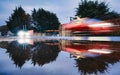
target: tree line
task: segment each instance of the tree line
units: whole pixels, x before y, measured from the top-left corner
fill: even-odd
[[[16,34],[19,31],[24,29],[25,27],[28,30],[32,29],[33,30],[36,32],[45,32],[47,30],[57,30],[59,27],[60,23],[57,16],[56,15],[56,14],[46,10],[42,9],[44,8],[39,8],[37,11],[35,8],[32,10],[32,14],[31,15],[25,12],[23,8],[20,6],[21,7],[16,7],[16,8],[11,15],[6,23],[10,31]],[[74,17],[77,16],[82,17],[80,18],[86,17],[93,18],[97,18],[103,20],[113,19],[120,18],[120,14],[114,11],[109,8],[107,3],[105,2],[100,2],[97,0],[93,1],[89,0],[81,0],[81,2],[79,4],[77,10],[76,8],[76,13]]]
[[[76,10],[76,16],[78,16],[82,18],[87,17],[91,18],[95,18],[103,20],[113,19],[120,18],[120,14],[116,12],[115,11],[110,9],[107,3],[108,2],[100,2],[97,0],[93,1],[89,0],[81,0],[81,3],[79,3],[78,8]]]
[[[16,34],[18,31],[23,30],[31,30],[31,29],[35,31],[36,32],[45,32],[45,30],[54,30],[58,29],[58,28],[60,24],[60,23],[56,15],[56,14],[53,13],[49,11],[45,10],[42,8],[40,8],[37,10],[34,8],[32,12],[32,15],[29,14],[25,12],[25,10],[20,6],[21,7],[16,7],[16,8],[11,15],[8,20],[9,21],[6,21],[8,27],[10,31]]]

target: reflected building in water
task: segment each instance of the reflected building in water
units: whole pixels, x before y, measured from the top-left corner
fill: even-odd
[[[46,64],[48,64],[56,60],[59,54],[60,50],[66,52],[70,54],[70,58],[74,59],[74,60],[76,63],[74,65],[82,75],[91,74],[97,74],[101,73],[103,74],[107,72],[109,72],[108,71],[110,64],[113,65],[118,62],[120,61],[120,42],[101,42],[93,41],[95,42],[87,41],[74,41],[60,40],[58,41],[38,41],[33,43],[35,44],[20,44],[16,41],[10,42],[0,42],[0,47],[3,48],[7,49],[6,52],[7,53],[8,53],[12,61],[14,61],[14,64],[16,64],[16,66],[21,67],[25,64],[25,62],[29,61],[31,58],[33,66],[37,65],[42,66]]]

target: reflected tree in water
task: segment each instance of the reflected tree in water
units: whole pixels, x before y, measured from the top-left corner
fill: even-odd
[[[5,52],[9,54],[9,56],[16,66],[21,68],[25,63],[27,61],[31,59],[32,59],[32,64],[35,65],[37,64],[41,66],[45,64],[49,63],[56,60],[56,59],[58,55],[60,50],[59,49],[58,45],[48,45],[44,43],[46,42],[37,42],[33,45],[24,44],[20,44],[16,41],[14,41],[10,43],[8,42],[0,42],[0,46],[1,48],[5,48],[8,50]]]
[[[9,43],[5,41],[1,42],[0,43],[0,48],[5,48],[6,49],[7,48]]]
[[[109,64],[113,65],[118,62],[120,61],[120,53],[119,52],[115,52],[107,55],[103,55],[99,57],[95,58],[98,59]]]
[[[97,75],[101,74],[102,75],[108,72],[109,67],[110,68],[109,66],[114,64],[120,61],[120,42],[114,42],[110,41],[108,42],[98,41],[100,42],[96,41],[80,41],[82,42],[78,41],[77,42],[75,41],[65,41],[61,42],[61,48],[60,46],[61,50],[71,53],[70,54],[70,59],[71,57],[75,58],[75,63],[76,61],[75,65],[78,69],[78,70],[81,74],[82,75],[86,75],[93,74]],[[110,55],[108,52],[107,54],[103,52],[104,53],[99,52],[100,49],[102,51],[103,50],[110,52]],[[92,52],[89,50],[96,50],[96,52]]]
[[[94,58],[82,58],[80,59],[76,59],[76,67],[78,67],[78,69],[81,73],[81,75],[93,74],[104,73],[105,73],[108,67],[108,64],[100,60],[98,60]]]
[[[102,74],[106,73],[108,69],[110,64],[112,65],[120,61],[120,53],[118,52],[114,52],[114,53],[103,55],[93,58],[85,58],[75,59],[76,63],[76,67],[78,67],[78,69],[81,73],[81,75],[92,74],[97,74],[101,73]]]
[[[109,50],[112,50],[113,52],[109,54],[100,54],[100,55],[95,57],[91,57],[81,58],[75,59],[76,63],[76,65],[75,63],[76,67],[78,67],[79,72],[80,70],[81,75],[94,74],[98,74],[96,75],[103,74],[104,74],[108,72],[108,68],[111,68],[108,66],[113,65],[118,62],[120,61],[120,42],[88,42],[86,45],[85,43],[86,47],[85,45],[83,49],[87,49],[85,48],[90,47],[90,49],[94,48],[96,49],[100,49],[105,48]]]
[[[9,55],[14,62],[15,65],[16,63],[16,66],[21,67],[22,67],[25,62],[29,60],[31,56],[30,51],[31,46],[27,45],[26,46],[18,44],[18,42],[14,41],[15,42],[11,42],[8,46],[7,49],[7,53],[9,53]]]
[[[35,42],[34,45],[26,45],[26,46],[18,44],[19,43],[15,41],[10,43],[8,42],[0,42],[0,46],[1,48],[5,48],[7,49],[6,53],[7,52],[12,60],[12,62],[13,60],[15,65],[16,63],[16,66],[21,68],[24,64],[27,61],[31,59],[32,60],[32,64],[35,66],[36,65],[42,66],[51,62],[55,61],[60,51],[58,46],[59,45],[54,43],[49,42],[45,43],[47,42]],[[81,75],[94,74],[105,74],[107,72],[110,65],[114,65],[116,63],[120,61],[120,43],[113,42],[111,43],[107,42],[103,44],[100,42],[101,43],[100,46],[98,42],[96,43],[91,42],[93,43],[88,42],[90,43],[85,43],[83,44],[88,46],[82,46],[80,47],[84,50],[90,49],[88,48],[90,45],[90,48],[95,46],[95,48],[104,48],[104,47],[110,49],[110,50],[114,50],[114,52],[110,54],[102,54],[98,56],[94,57],[90,57],[75,59],[76,63],[77,64],[75,64],[81,74]],[[74,45],[72,44],[71,44],[72,46]],[[101,47],[102,45],[103,47]]]
[[[59,49],[57,44],[57,46],[55,45],[49,45],[42,43],[35,43],[35,46],[32,57],[32,62],[34,65],[39,64],[37,65],[43,66],[43,65],[51,62],[55,60],[56,60],[57,57],[60,50]]]

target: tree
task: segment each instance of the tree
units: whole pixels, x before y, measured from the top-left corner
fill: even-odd
[[[114,11],[110,11],[110,8],[107,6],[109,5],[104,2],[98,2],[97,0],[95,1],[85,0],[81,0],[81,4],[80,2],[78,9],[77,7],[76,16],[84,17],[95,18],[106,20],[104,19],[118,18],[120,17],[120,13],[119,15],[118,13]]]
[[[17,41],[12,41],[14,42],[9,43],[7,48],[5,49],[7,49],[6,52],[7,54],[8,52],[9,56],[16,66],[17,67],[21,68],[25,63],[25,62],[29,60],[31,56],[31,51],[29,50],[33,47],[29,45],[27,45],[23,47],[23,44],[20,45]]]
[[[44,32],[46,30],[54,30],[58,29],[58,28],[60,24],[60,23],[56,15],[57,14],[52,13],[41,8],[41,9],[36,10],[35,8],[32,12],[32,21],[33,25],[32,25],[35,32]]]
[[[30,15],[26,13],[22,7],[17,7],[14,11],[9,18],[8,22],[7,20],[6,22],[8,27],[10,31],[16,34],[19,30],[23,30],[24,27],[26,27],[26,29],[29,29],[30,25]]]
[[[54,45],[46,45],[45,43],[41,42],[42,43],[38,42],[40,43],[36,42],[34,45],[34,49],[35,48],[32,54],[32,59],[31,57],[32,61],[32,64],[36,65],[39,64],[37,65],[42,66],[46,64],[56,60],[57,56],[58,56],[60,51],[58,46]]]

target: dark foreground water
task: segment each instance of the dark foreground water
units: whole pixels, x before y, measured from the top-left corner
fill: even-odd
[[[89,74],[106,75],[120,75],[120,42],[111,42],[93,41],[95,42],[87,41],[71,41],[59,40],[55,41],[55,40],[48,41],[43,40],[39,40],[40,41],[31,41],[27,42],[30,44],[22,44],[22,42],[14,41],[4,41],[0,42],[0,75],[85,75]]]

